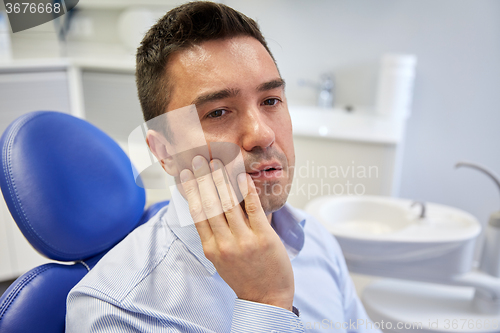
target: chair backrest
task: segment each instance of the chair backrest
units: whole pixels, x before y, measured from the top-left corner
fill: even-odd
[[[34,268],[17,279],[0,298],[0,332],[64,332],[66,308],[66,296],[71,289],[97,262],[105,253],[137,226],[143,223],[168,202],[158,203],[145,212],[145,190],[136,185],[130,161],[120,147],[106,134],[87,122],[63,113],[40,111],[24,115],[14,121],[6,130],[0,140],[2,152],[1,161],[0,186],[10,212],[23,234],[37,251],[50,259],[75,263],[69,264],[51,263]]]

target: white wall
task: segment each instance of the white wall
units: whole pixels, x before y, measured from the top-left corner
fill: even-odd
[[[298,79],[318,80],[320,73],[331,71],[336,74],[338,104],[374,105],[376,78],[380,56],[387,52],[417,54],[418,60],[412,116],[409,120],[402,175],[401,197],[448,204],[469,211],[484,223],[492,211],[500,209],[500,198],[494,185],[484,176],[472,170],[454,170],[454,163],[462,159],[483,163],[500,175],[500,0],[367,0],[257,1],[226,0],[225,3],[256,19],[260,25],[278,62],[280,70],[287,83],[287,93],[290,103],[315,104],[315,91],[298,85]]]

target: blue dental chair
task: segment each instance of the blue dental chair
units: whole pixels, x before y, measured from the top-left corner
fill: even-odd
[[[148,220],[168,202],[157,203],[144,212],[145,198],[144,189],[136,185],[129,159],[117,144],[103,132],[87,122],[63,113],[39,111],[21,116],[10,125],[0,139],[1,155],[0,186],[7,205],[20,230],[36,250],[48,258],[70,264],[50,263],[34,268],[17,279],[0,298],[0,333],[34,332],[41,333],[65,332],[66,298],[68,293],[99,260],[109,250],[135,228]]]

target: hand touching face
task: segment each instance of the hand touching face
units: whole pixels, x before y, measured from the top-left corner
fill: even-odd
[[[294,283],[292,267],[286,251],[280,239],[271,227],[260,202],[253,180],[247,173],[241,173],[237,178],[239,188],[244,198],[245,214],[239,204],[223,164],[218,160],[211,160],[210,167],[204,157],[196,156],[193,160],[193,171],[186,169],[180,173],[182,185],[188,201],[191,215],[200,236],[205,255],[215,266],[219,274],[240,299],[273,305],[292,310],[294,291]]]

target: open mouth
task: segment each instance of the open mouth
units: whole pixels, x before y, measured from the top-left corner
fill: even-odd
[[[278,166],[266,166],[259,170],[248,174],[254,179],[259,178],[278,178],[282,176],[282,167]]]

